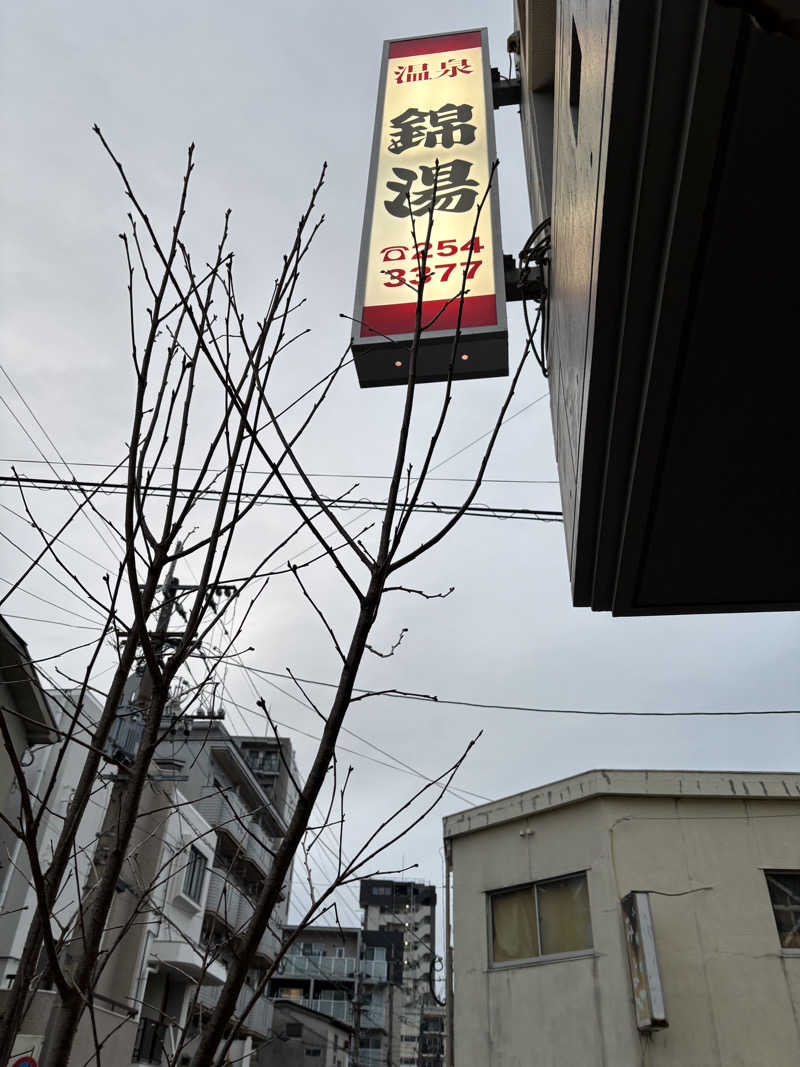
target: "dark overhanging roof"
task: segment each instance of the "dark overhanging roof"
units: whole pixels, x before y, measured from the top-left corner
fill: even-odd
[[[14,709],[24,730],[29,745],[54,743],[56,737],[54,730],[55,723],[36,670],[25,642],[4,618],[0,615],[0,676],[8,686],[9,695],[14,705]]]

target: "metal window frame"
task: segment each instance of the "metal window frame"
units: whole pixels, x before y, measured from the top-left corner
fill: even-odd
[[[777,905],[773,902],[770,890],[770,877],[784,877],[788,876],[800,878],[800,869],[794,868],[762,868],[765,878],[765,882],[770,906],[781,953],[785,955],[800,955],[800,949],[792,946],[783,946],[781,939],[781,932],[777,922],[776,910],[789,911],[796,913],[800,922],[800,901],[796,907],[789,905]]]
[[[189,858],[186,867],[181,894],[196,904],[201,903],[203,886],[208,868],[208,857],[193,845],[189,845]],[[194,883],[197,878],[198,866],[200,871],[199,883],[196,887],[196,895],[193,891]]]
[[[589,891],[589,872],[591,867],[529,882],[521,883],[496,890],[486,891],[487,909],[487,951],[488,969],[494,971],[523,966],[528,966],[579,958],[583,958],[594,955],[593,930],[591,919],[591,897]],[[585,949],[571,950],[559,953],[541,953],[532,957],[522,957],[507,961],[496,962],[493,958],[494,933],[493,928],[493,899],[529,888],[533,893],[537,935],[537,941],[541,951],[542,944],[537,887],[582,876],[584,878],[589,906],[590,928],[592,935],[592,945]]]

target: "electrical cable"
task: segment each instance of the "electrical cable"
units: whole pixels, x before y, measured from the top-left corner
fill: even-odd
[[[307,473],[308,478],[325,478],[352,481],[364,481],[368,480],[391,481],[392,475],[353,473],[317,473]],[[558,479],[490,478],[485,478],[481,481],[486,484],[531,485],[559,485]],[[474,483],[474,478],[445,476],[429,477],[425,481],[456,483]],[[38,465],[44,465],[46,461],[28,458],[13,459],[9,458],[0,458],[0,463]],[[114,465],[110,463],[70,461],[70,466],[109,469],[113,469]],[[246,477],[267,477],[271,472],[259,470],[247,470]],[[188,473],[199,472],[202,468],[183,465],[182,470]],[[210,475],[225,473],[222,468],[207,468],[206,473]],[[282,476],[295,478],[302,477],[299,473],[286,471]],[[167,465],[156,465],[151,470],[173,470]],[[503,425],[516,415],[522,412],[517,412],[507,418]]]
[[[386,756],[399,765],[388,764],[382,761],[337,744],[337,749],[358,756],[385,767],[392,769],[405,771],[433,785],[436,781],[423,773],[418,769],[400,759],[347,727],[342,726],[340,731],[354,737],[362,743]],[[464,803],[472,803],[471,796],[488,803],[491,799],[472,791],[457,788],[450,786],[446,791]],[[313,708],[305,701],[265,678],[263,680],[289,698],[314,713]],[[322,738],[306,732],[305,736],[318,741]],[[234,666],[243,666],[245,670],[250,669],[259,674],[256,669],[238,663]],[[279,724],[288,729],[297,729],[284,724]]]
[[[453,515],[463,511],[464,516],[548,522],[563,522],[563,511],[553,509],[512,507],[484,504],[472,504],[465,508],[460,504],[442,504],[432,501],[416,503],[415,513],[433,513],[443,515]],[[85,490],[90,489],[100,495],[124,495],[128,492],[126,483],[72,481],[34,477],[0,475],[0,486],[16,485],[18,481],[30,488],[46,491],[72,490],[76,485]],[[227,503],[231,506],[244,502],[251,502],[256,506],[275,506],[294,507],[295,503],[304,506],[317,507],[317,501],[314,497],[295,495],[293,500],[283,494],[248,493],[243,491]],[[173,489],[171,485],[153,486],[148,487],[148,496],[169,499],[173,494],[180,499],[192,498],[196,501],[209,501],[218,504],[223,491],[209,486],[198,490],[180,486]],[[368,499],[320,497],[320,501],[333,510],[354,510],[359,509],[386,511],[387,502]]]
[[[105,572],[109,569],[104,567],[102,563],[72,545],[59,535],[57,543],[80,556],[85,560]],[[27,516],[0,502],[0,508],[10,513],[30,527],[32,525],[31,521]],[[39,528],[42,534],[51,539],[56,535],[40,526]]]
[[[436,470],[484,439],[494,433],[494,428],[492,428],[453,453],[430,468],[430,473]],[[513,413],[503,420],[502,426],[506,426],[507,424],[518,416],[524,413],[544,399],[549,396],[549,392],[545,392],[535,399]]]
[[[82,615],[70,609],[49,600],[20,586],[14,592],[26,595],[58,610],[62,611],[79,619],[85,622],[95,623],[97,620]],[[10,580],[0,577],[0,582],[9,586],[14,584]],[[93,609],[98,611],[99,614],[99,609]]]
[[[376,690],[354,687],[353,691],[360,694],[372,694],[376,697],[380,697],[486,710],[515,711],[545,714],[602,717],[670,718],[675,717],[687,718],[698,717],[712,718],[755,716],[792,715],[800,714],[800,709],[772,709],[705,711],[690,710],[684,711],[633,711],[613,710],[601,711],[592,709],[558,708],[469,701],[440,697],[435,695],[396,690]],[[337,683],[295,676],[300,683],[329,688],[338,688]],[[250,666],[246,668],[257,674],[276,678],[286,678],[283,673]]]
[[[0,364],[0,370],[7,380],[40,430],[59,458],[69,469],[63,456],[50,435],[44,427],[4,367]],[[4,398],[0,397],[2,402],[22,430],[25,435],[45,462],[47,462],[54,474],[57,473],[52,465],[27,429],[8,404]],[[103,543],[119,563],[122,558],[94,523],[90,514],[83,512],[85,518]],[[75,497],[71,498],[77,503]]]

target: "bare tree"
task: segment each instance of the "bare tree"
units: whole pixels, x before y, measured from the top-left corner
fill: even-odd
[[[346,349],[332,370],[297,400],[308,398],[306,414],[297,416],[296,402],[278,411],[270,379],[280,355],[306,331],[292,332],[301,266],[323,219],[313,220],[326,169],[313,189],[266,306],[249,326],[237,296],[227,213],[214,256],[199,270],[181,236],[194,157],[190,147],[174,225],[164,240],[139,201],[125,170],[97,127],[97,134],[118,172],[130,204],[127,231],[121,235],[127,270],[131,352],[136,391],[125,468],[124,522],[118,528],[97,507],[103,483],[91,490],[76,485],[77,505],[57,534],[47,535],[36,521],[21,478],[18,485],[27,516],[40,533],[43,548],[31,567],[50,561],[76,582],[59,548],[63,532],[78,514],[91,511],[114,536],[121,550],[121,565],[102,598],[85,589],[105,621],[61,733],[63,747],[86,733],[85,703],[92,671],[105,642],[116,644],[117,664],[98,720],[90,726],[83,771],[47,864],[39,857],[38,834],[53,783],[32,797],[6,727],[1,726],[22,797],[19,822],[8,824],[25,846],[38,906],[6,1005],[0,1062],[9,1055],[44,961],[59,998],[45,1035],[42,1067],[67,1064],[79,1021],[92,1007],[93,990],[115,947],[151,900],[163,872],[155,872],[109,940],[108,923],[120,874],[134,853],[151,762],[165,734],[165,714],[176,677],[218,623],[230,600],[249,598],[246,612],[182,709],[187,715],[218,664],[232,652],[252,607],[274,575],[289,574],[328,635],[342,666],[329,706],[321,710],[291,676],[324,724],[322,737],[293,814],[246,925],[231,937],[232,961],[216,1005],[194,1041],[185,1033],[173,1058],[188,1047],[193,1067],[221,1065],[248,1012],[235,1014],[251,960],[273,917],[295,857],[308,856],[324,827],[340,827],[336,873],[323,893],[312,898],[304,923],[329,908],[335,890],[359,877],[386,847],[423,816],[411,816],[395,831],[414,801],[429,810],[450,782],[467,753],[384,822],[350,861],[344,858],[341,843],[347,780],[337,786],[336,744],[350,704],[376,694],[353,691],[364,655],[393,655],[403,635],[384,653],[368,644],[385,593],[431,598],[435,595],[402,583],[399,573],[441,542],[467,512],[477,494],[529,350],[519,360],[473,480],[459,507],[429,537],[411,542],[411,523],[442,435],[453,393],[453,377],[470,256],[457,294],[458,324],[440,410],[415,472],[409,456],[420,347],[431,324],[423,316],[424,279],[434,223],[435,188],[427,216],[414,328],[390,484],[380,523],[351,532],[305,468],[297,447],[349,357]],[[91,797],[121,705],[124,687],[138,657],[145,664],[136,704],[142,730],[132,762],[120,770],[113,787],[103,833],[71,930],[59,929],[50,917],[56,896],[74,858],[76,832]],[[353,596],[354,619],[348,638],[340,637],[300,571],[306,566],[283,562],[283,550],[300,533],[310,534],[319,548],[311,564],[327,561]],[[239,534],[250,514],[272,489],[296,514],[296,524],[244,576],[228,577]],[[176,565],[191,559],[200,571],[196,584],[181,593],[182,633],[170,634],[164,617],[179,600],[173,576]],[[253,491],[246,482],[256,456],[268,469]],[[216,422],[197,409],[199,395],[216,397]],[[215,499],[212,518],[193,528],[199,504]],[[254,994],[264,989],[288,945],[284,945]],[[313,821],[327,782],[330,792],[319,825]],[[103,1044],[94,1026],[96,1063],[100,1063]],[[167,486],[158,483],[157,470],[171,468]],[[219,604],[214,593],[224,588],[230,595]],[[489,192],[487,188],[477,210],[475,228]]]

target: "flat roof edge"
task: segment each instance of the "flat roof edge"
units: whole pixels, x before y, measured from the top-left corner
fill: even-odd
[[[596,769],[452,814],[443,818],[443,835],[446,839],[477,832],[490,826],[498,825],[595,798],[616,796],[669,797],[693,799],[780,800],[800,801],[800,772],[749,771],[635,770]]]

